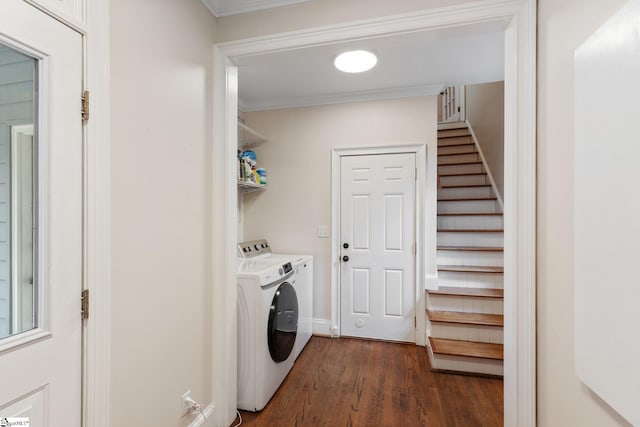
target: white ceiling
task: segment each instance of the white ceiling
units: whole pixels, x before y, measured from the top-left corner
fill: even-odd
[[[369,100],[432,95],[439,93],[444,86],[470,84],[504,80],[504,33],[500,24],[481,24],[461,28],[447,29],[371,39],[284,52],[240,58],[236,62],[239,69],[239,101],[241,111],[251,111]],[[340,52],[354,49],[372,50],[378,57],[378,64],[373,70],[359,74],[343,73],[334,68],[333,61]]]
[[[244,13],[271,8],[289,5],[297,3],[300,3],[311,0],[202,0],[207,7],[212,11],[215,16],[219,17]]]
[[[463,27],[450,28],[393,36],[376,38],[291,51],[241,58],[236,61],[239,68],[239,108],[244,111],[251,111],[370,100],[433,95],[439,93],[445,86],[471,84],[504,80],[504,29],[500,23],[486,23]],[[202,0],[213,13],[219,17],[284,6],[312,0]],[[373,51],[378,57],[378,64],[373,70],[360,74],[348,74],[340,72],[333,67],[334,58],[343,51],[361,49]]]

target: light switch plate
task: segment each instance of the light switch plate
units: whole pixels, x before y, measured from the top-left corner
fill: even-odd
[[[318,228],[318,237],[323,238],[328,238],[329,236],[329,227],[325,225],[319,225]]]

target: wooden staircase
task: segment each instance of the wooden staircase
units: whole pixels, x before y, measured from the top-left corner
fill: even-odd
[[[503,376],[503,214],[477,148],[466,125],[459,122],[439,124],[438,137],[438,254],[437,259],[439,283],[439,289],[427,291],[428,347],[432,369],[486,375]]]

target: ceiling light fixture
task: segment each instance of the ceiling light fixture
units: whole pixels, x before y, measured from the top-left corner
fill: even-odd
[[[360,73],[371,69],[377,64],[377,58],[372,52],[361,50],[354,51],[345,52],[336,57],[334,63],[335,67],[341,71],[349,73]]]

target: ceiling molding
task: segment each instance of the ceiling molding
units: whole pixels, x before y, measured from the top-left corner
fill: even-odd
[[[309,1],[311,0],[202,0],[208,9],[217,17],[221,17],[245,13],[261,10],[290,5]]]
[[[307,107],[347,103],[372,101],[438,95],[446,85],[442,83],[440,84],[434,84],[405,87],[399,87],[380,89],[338,93],[299,97],[287,97],[270,100],[267,102],[248,102],[245,100],[239,100],[239,109],[244,112],[291,108]]]

